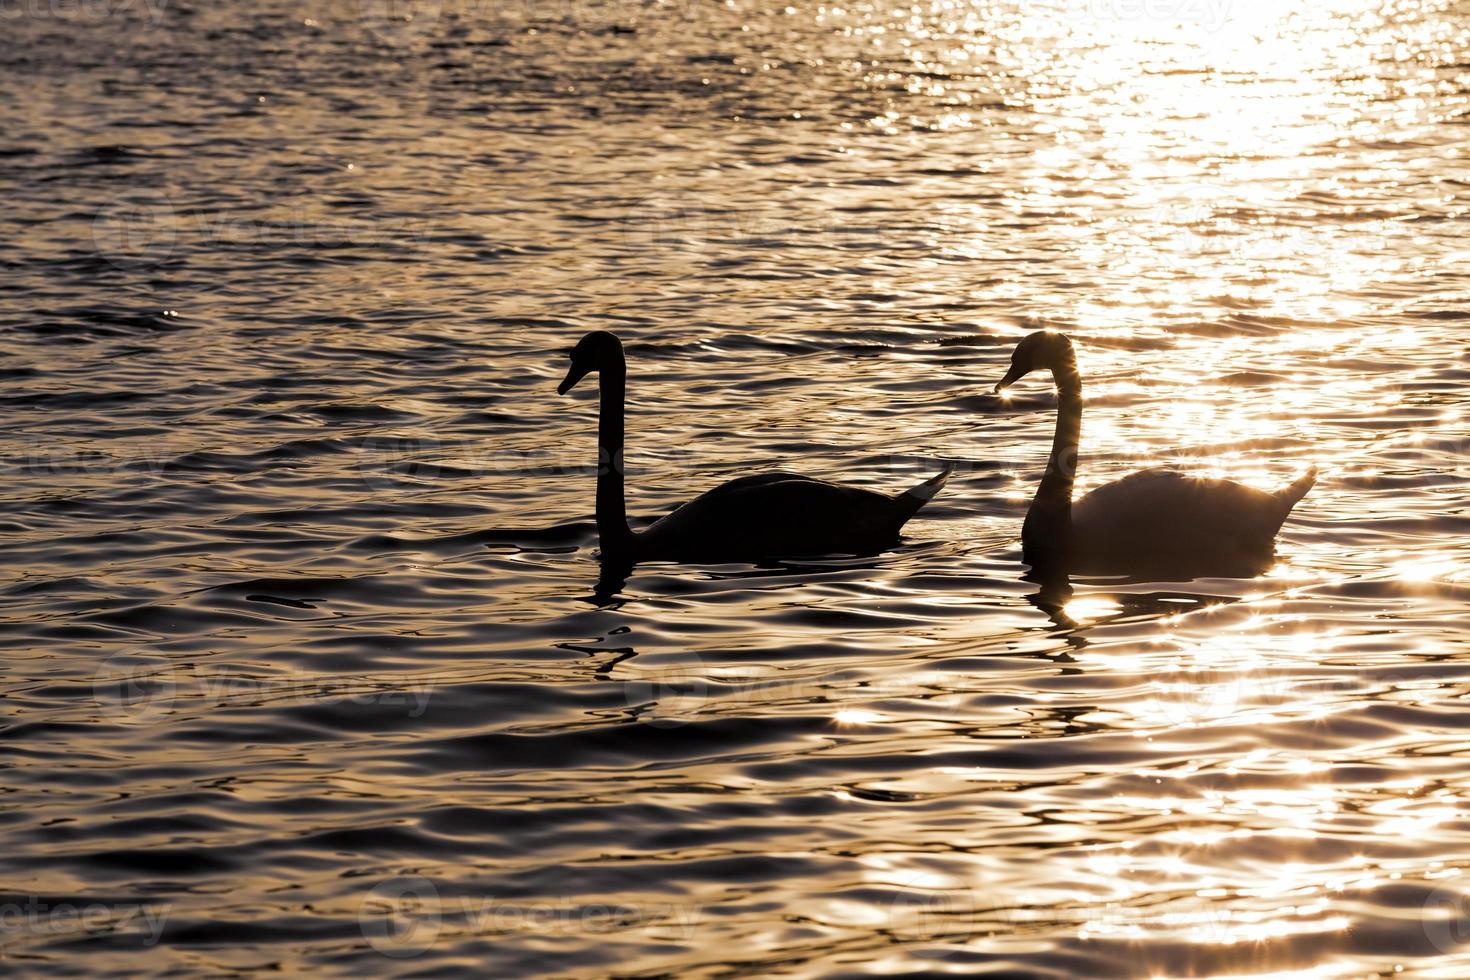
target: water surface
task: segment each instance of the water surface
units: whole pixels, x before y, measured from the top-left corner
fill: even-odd
[[[132,972],[555,975],[1369,976],[1470,973],[1467,601],[1470,8],[1447,0],[1226,3],[702,3],[35,4],[2,11],[0,358],[4,643],[0,957],[14,970],[92,976]],[[1072,583],[1071,595],[1040,597],[1019,559],[1019,521],[1046,454],[1055,401],[1039,377],[1005,403],[988,394],[1017,338],[1042,325],[1074,336],[1087,388],[1081,490],[1160,461],[1273,489],[1314,463],[1323,477],[1281,533],[1278,565],[1258,579]],[[644,520],[731,476],[778,467],[897,491],[953,459],[962,469],[891,554],[769,567],[648,565],[600,594],[592,519],[594,387],[555,397],[569,344],[597,327],[619,331],[630,353],[629,511]]]

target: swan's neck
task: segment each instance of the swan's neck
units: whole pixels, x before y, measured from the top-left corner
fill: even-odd
[[[600,400],[596,505],[596,521],[601,548],[605,556],[624,556],[632,553],[633,535],[628,525],[625,506],[624,457],[626,367],[621,357],[616,362],[600,370]]]
[[[1069,543],[1071,524],[1071,505],[1078,459],[1082,406],[1082,390],[1080,377],[1073,356],[1053,370],[1058,393],[1058,415],[1051,453],[1046,469],[1023,526],[1023,544],[1031,548],[1052,549],[1065,549]]]

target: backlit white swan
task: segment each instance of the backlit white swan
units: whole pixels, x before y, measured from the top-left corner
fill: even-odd
[[[598,331],[586,334],[570,353],[571,365],[557,392],[564,395],[591,371],[600,373],[599,457],[596,496],[596,520],[603,556],[617,560],[673,560],[709,563],[830,554],[872,555],[896,543],[903,525],[944,485],[952,468],[897,496],[825,482],[783,472],[734,479],[688,502],[639,533],[632,532],[626,519],[623,464],[626,368],[622,343],[613,333]]]
[[[1034,370],[1050,369],[1058,390],[1058,416],[1050,460],[1023,524],[1022,541],[1027,562],[1057,565],[1085,574],[1126,574],[1159,569],[1253,575],[1273,562],[1275,536],[1292,509],[1316,482],[1315,468],[1273,494],[1225,480],[1197,478],[1166,467],[1141,471],[1100,487],[1074,502],[1072,496],[1077,465],[1082,408],[1081,382],[1072,345],[1066,335],[1042,331],[1025,337],[1013,353],[1010,370],[994,390],[1000,392]]]

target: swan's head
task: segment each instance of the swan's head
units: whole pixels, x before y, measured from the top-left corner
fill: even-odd
[[[623,362],[622,344],[615,334],[605,331],[594,331],[584,335],[578,343],[569,353],[571,363],[566,376],[558,387],[558,394],[565,394],[578,384],[587,374]]]
[[[1039,331],[1029,335],[1020,342],[1013,353],[1010,368],[1003,379],[995,387],[996,394],[1003,391],[1031,372],[1042,369],[1055,371],[1073,362],[1075,358],[1071,343],[1064,334],[1048,331]]]

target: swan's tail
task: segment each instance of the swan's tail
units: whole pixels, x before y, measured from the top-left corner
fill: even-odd
[[[1290,513],[1294,507],[1313,487],[1317,481],[1318,471],[1314,465],[1302,475],[1289,485],[1277,491],[1275,495],[1283,506],[1283,518]]]
[[[904,521],[907,520],[933,498],[945,485],[955,468],[954,462],[947,462],[941,473],[900,494],[895,500]]]

